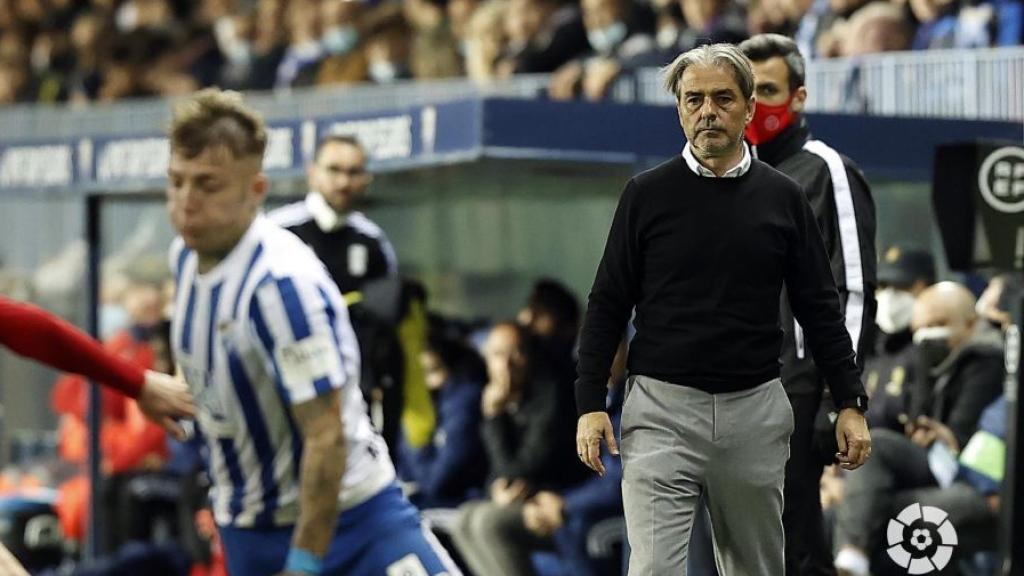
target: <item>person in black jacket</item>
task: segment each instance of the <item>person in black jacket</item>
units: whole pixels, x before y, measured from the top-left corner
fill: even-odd
[[[569,384],[559,379],[557,367],[546,366],[546,355],[525,327],[505,322],[493,328],[484,346],[489,379],[482,396],[483,425],[482,430],[485,451],[490,462],[489,499],[467,503],[459,508],[457,524],[452,535],[459,552],[476,574],[512,576],[532,573],[528,551],[541,545],[541,539],[525,527],[522,508],[530,497],[543,490],[560,491],[584,480],[586,470],[572,458],[572,408],[561,391]]]
[[[429,328],[426,347],[419,359],[424,371],[426,386],[433,393],[437,415],[437,423],[431,443],[417,449],[403,439],[398,460],[399,475],[416,486],[409,499],[420,508],[453,507],[479,495],[487,470],[481,435],[481,398],[483,385],[487,377],[484,363],[475,350],[459,337],[448,333],[439,320]]]
[[[304,200],[272,211],[269,218],[296,235],[311,247],[326,267],[349,306],[349,315],[360,345],[361,363],[360,385],[372,415],[380,407],[384,421],[375,421],[392,454],[397,454],[402,404],[402,387],[404,379],[404,357],[396,327],[400,313],[401,283],[394,249],[383,230],[356,208],[374,178],[367,168],[369,158],[366,150],[355,137],[331,134],[320,140],[307,173],[310,190]]]
[[[875,314],[876,257],[875,252],[875,207],[869,186],[856,163],[811,136],[803,111],[807,93],[805,85],[805,63],[794,40],[778,34],[759,34],[738,45],[752,63],[756,80],[754,117],[746,130],[747,140],[755,145],[756,156],[800,184],[809,201],[826,247],[844,311],[845,323],[862,369]],[[836,449],[833,434],[815,435],[815,424],[824,391],[823,379],[805,343],[803,330],[794,318],[786,297],[782,299],[780,315],[784,334],[782,352],[782,380],[794,412],[795,428],[790,440],[790,458],[786,466],[783,521],[786,538],[786,574],[813,576],[834,574],[831,555],[825,539],[818,486],[824,466],[832,463]]]
[[[882,429],[872,429],[878,455],[858,474],[853,475],[846,481],[845,498],[838,511],[839,553],[834,562],[841,576],[864,576],[870,572],[879,573],[884,566],[872,565],[870,555],[884,543],[886,521],[890,512],[888,505],[894,493],[903,490],[943,485],[949,478],[943,479],[943,460],[955,462],[955,457],[978,428],[981,413],[1002,393],[1004,370],[1001,332],[977,318],[974,296],[964,287],[952,282],[942,282],[926,289],[915,302],[912,322],[918,370],[911,401],[910,418],[903,433]],[[940,429],[936,423],[949,430],[946,440],[946,450],[934,446]]]
[[[900,432],[904,429],[904,419],[909,411],[909,400],[915,377],[915,366],[911,324],[913,307],[917,297],[927,288],[935,282],[936,276],[934,261],[930,252],[898,246],[891,246],[884,251],[879,263],[876,320],[877,329],[873,348],[865,361],[865,384],[871,403],[867,416],[869,427],[887,428]]]
[[[605,470],[600,460],[602,439],[614,453],[616,445],[604,400],[609,368],[621,334],[635,308],[636,335],[630,346],[628,389],[622,415],[623,499],[630,549],[630,573],[683,573],[692,519],[699,499],[705,498],[712,522],[717,559],[726,574],[778,576],[784,572],[782,515],[784,470],[794,423],[792,411],[779,377],[779,300],[785,283],[790,304],[806,332],[808,342],[840,408],[836,428],[839,461],[845,469],[858,468],[870,454],[870,439],[863,414],[867,401],[825,245],[812,209],[798,183],[751,156],[742,134],[754,115],[754,76],[749,59],[734,45],[716,44],[687,51],[666,69],[666,88],[676,97],[680,122],[688,140],[681,155],[631,179],[622,194],[589,298],[580,344],[576,394],[578,414],[577,453],[582,461],[600,474]]]

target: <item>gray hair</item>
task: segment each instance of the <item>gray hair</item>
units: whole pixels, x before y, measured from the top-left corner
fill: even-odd
[[[754,77],[751,62],[735,45],[719,43],[694,48],[682,54],[662,70],[665,89],[679,99],[679,85],[685,70],[691,66],[714,67],[726,67],[732,69],[744,100],[751,100],[754,90]]]

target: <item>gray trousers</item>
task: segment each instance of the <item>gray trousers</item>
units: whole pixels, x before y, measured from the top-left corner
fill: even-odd
[[[784,537],[782,521],[784,468],[789,455],[789,438],[794,426],[792,410],[780,380],[776,379],[746,391],[714,394],[641,376],[630,377],[622,417],[623,498],[630,550],[629,576],[684,576],[691,529],[699,500],[703,494],[711,520],[716,563],[721,576],[781,576],[784,572]]]

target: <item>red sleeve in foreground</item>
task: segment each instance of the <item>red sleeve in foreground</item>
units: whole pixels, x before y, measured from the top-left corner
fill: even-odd
[[[37,307],[0,297],[0,343],[18,354],[38,361],[63,371],[79,374],[114,388],[133,398],[138,396],[145,378],[143,370],[125,362],[105,350],[100,344],[83,332],[61,319]]]

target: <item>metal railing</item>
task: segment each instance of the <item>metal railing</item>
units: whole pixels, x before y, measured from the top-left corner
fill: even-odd
[[[807,68],[808,110],[815,112],[1015,121],[1024,120],[1024,46],[1011,48],[889,53],[852,58],[811,61]],[[672,97],[664,91],[658,70],[651,69],[638,72],[633,87],[616,86],[612,97],[621,102],[674,103]]]

